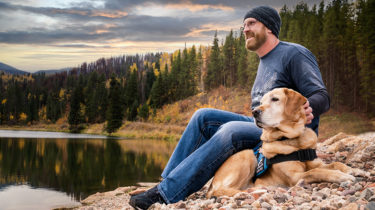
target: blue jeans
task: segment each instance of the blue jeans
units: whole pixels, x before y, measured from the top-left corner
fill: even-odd
[[[191,194],[201,189],[214,175],[217,170],[228,157],[237,152],[249,148],[253,148],[259,143],[262,130],[256,126],[252,117],[242,115],[225,111],[207,108],[198,110],[194,113],[162,174],[163,179],[157,187],[161,195],[167,203],[174,203],[185,198]]]

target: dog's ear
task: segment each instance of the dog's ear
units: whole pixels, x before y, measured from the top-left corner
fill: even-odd
[[[285,108],[285,113],[287,117],[292,119],[296,119],[300,118],[301,110],[302,105],[306,103],[307,101],[307,99],[299,93],[291,89],[289,89],[285,88],[284,91],[286,97]],[[305,116],[304,113],[301,115]]]

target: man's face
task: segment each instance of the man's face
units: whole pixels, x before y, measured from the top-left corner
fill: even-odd
[[[243,32],[245,36],[246,42],[246,48],[252,51],[256,51],[257,50],[266,42],[267,38],[267,31],[268,29],[260,22],[253,18],[248,18],[244,20],[244,28]]]

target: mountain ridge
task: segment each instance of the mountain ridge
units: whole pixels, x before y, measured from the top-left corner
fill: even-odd
[[[2,62],[0,62],[0,72],[4,72],[10,74],[16,75],[16,74],[20,75],[31,74],[41,74],[39,73],[52,74],[57,73],[65,71],[69,71],[73,68],[72,67],[68,67],[59,69],[38,70],[34,72],[30,72],[25,70],[21,70],[9,65]]]

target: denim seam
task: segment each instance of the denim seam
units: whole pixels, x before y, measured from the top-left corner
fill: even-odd
[[[157,186],[159,193],[166,203],[169,204],[171,203],[167,198],[162,189],[161,185],[160,184]]]
[[[199,146],[201,143],[202,139],[204,135],[204,133],[206,129],[209,125],[222,125],[223,123],[216,121],[208,121],[210,122],[205,122],[203,127],[204,128],[200,129],[200,135],[196,144],[194,147],[194,148],[190,153],[190,154],[194,152],[195,150],[199,148]]]
[[[232,144],[231,146],[230,146],[225,149],[223,154],[217,158],[210,164],[206,167],[210,168],[211,165],[216,162],[220,159],[222,159],[225,154],[226,156],[229,151],[232,151],[232,154],[235,150],[235,149]],[[187,189],[188,188],[184,187],[181,191],[175,194],[173,198],[172,196],[172,200],[177,197],[181,194],[187,190]],[[203,169],[202,171],[201,169],[198,173],[198,175],[204,173]],[[194,181],[192,180],[186,185],[185,186],[189,186]]]

